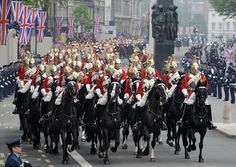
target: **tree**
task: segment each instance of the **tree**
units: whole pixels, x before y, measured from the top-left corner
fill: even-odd
[[[191,26],[196,27],[199,29],[200,29],[201,34],[202,33],[205,33],[206,35],[207,31],[207,26],[206,21],[203,15],[201,14],[195,14],[192,19],[191,22]]]
[[[80,5],[76,7],[73,13],[74,13],[75,18],[75,22],[79,23],[82,27],[88,27],[86,28],[91,29],[93,26],[93,21],[89,13],[89,10],[87,6],[83,4],[78,4]]]
[[[236,0],[210,0],[210,2],[213,7],[221,16],[225,16],[227,18],[236,18]]]
[[[52,5],[52,1],[50,0],[22,0],[23,4],[31,6],[36,8],[41,7],[43,11],[48,11],[48,10],[51,6]],[[57,3],[58,1],[59,5],[63,6],[67,6],[66,5],[68,1],[69,0],[58,0]]]

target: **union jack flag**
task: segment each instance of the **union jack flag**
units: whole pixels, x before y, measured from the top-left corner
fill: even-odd
[[[62,22],[63,21],[63,17],[58,16],[54,19],[56,19],[56,37],[58,38],[60,34]]]
[[[31,9],[30,12],[31,27],[30,33],[27,35],[27,41],[28,39],[28,43],[30,39],[32,34],[32,29],[34,29],[36,22],[39,16],[39,10],[35,9]]]
[[[39,25],[37,26],[37,30],[38,34],[37,39],[38,42],[42,42],[44,38],[44,33],[46,26],[45,27],[47,16],[47,12],[43,11],[41,11],[40,13],[39,11],[39,16],[38,21]]]
[[[94,30],[94,34],[100,33],[99,32],[99,26],[100,20],[100,16],[96,16],[95,21]]]
[[[74,21],[75,17],[74,16],[70,16],[68,17],[69,27],[68,38],[73,38],[74,34],[73,33],[73,29]]]
[[[20,25],[20,34],[19,43],[25,45],[27,45],[28,41],[28,37],[30,33],[31,35],[31,13],[28,7],[26,6],[24,6],[23,9],[22,19],[22,23]]]
[[[7,36],[8,28],[10,21],[10,14],[11,0],[0,0],[0,33],[1,45],[6,45]]]
[[[19,25],[22,21],[23,7],[23,6],[22,2],[18,1],[13,1],[12,3],[12,7],[13,21],[15,21],[19,23]]]

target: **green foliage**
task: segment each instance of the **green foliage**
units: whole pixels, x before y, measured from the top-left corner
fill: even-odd
[[[227,18],[236,18],[236,0],[210,0],[210,2],[213,7],[221,16],[225,16]]]
[[[32,7],[37,8],[41,7],[43,11],[44,10],[47,11],[54,1],[50,0],[22,0],[23,4],[28,5]],[[59,2],[59,5],[63,6],[67,6],[66,5],[68,1],[69,0],[55,0],[58,4]]]
[[[78,23],[82,26],[86,26],[89,30],[90,29],[93,27],[93,21],[89,13],[89,9],[86,5],[82,4],[78,4],[80,5],[76,7],[73,13],[74,13],[75,18],[75,22],[80,22]]]
[[[195,15],[194,15],[191,21],[191,26],[196,27],[197,27],[201,34],[202,33],[207,33],[207,26],[206,21],[203,15],[201,14],[197,14]]]

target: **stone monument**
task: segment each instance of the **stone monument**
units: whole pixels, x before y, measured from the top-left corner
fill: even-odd
[[[177,37],[178,27],[178,15],[176,11],[177,7],[173,5],[173,0],[157,0],[157,1],[152,7],[151,15],[152,31],[152,36],[154,39],[154,58],[155,66],[160,72],[162,75],[165,71],[165,61],[167,60],[168,56],[170,56],[175,53],[174,52],[174,42]]]

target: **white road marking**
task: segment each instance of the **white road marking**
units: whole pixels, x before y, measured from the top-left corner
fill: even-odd
[[[45,162],[50,163],[52,162],[48,159],[45,159]]]
[[[2,160],[0,160],[0,165],[4,165],[4,161]]]
[[[42,154],[40,155],[44,158],[46,158],[46,155]]]
[[[79,166],[86,167],[93,167],[93,165],[92,165],[87,161],[83,158],[85,157],[83,157],[76,151],[72,151],[74,152],[68,152],[75,161],[81,165]],[[62,144],[61,137],[60,139],[60,143]]]

